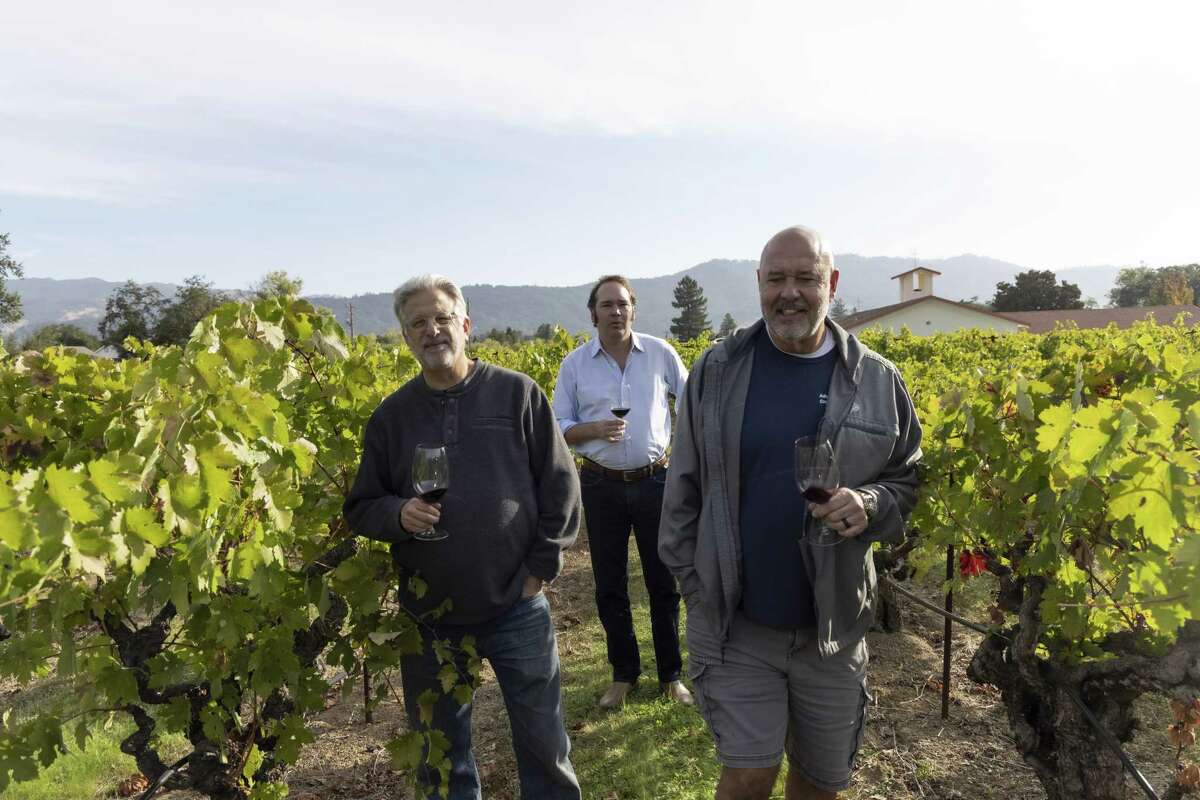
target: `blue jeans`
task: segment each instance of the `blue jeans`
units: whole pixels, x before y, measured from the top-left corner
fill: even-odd
[[[496,619],[480,624],[435,626],[434,636],[457,645],[465,635],[475,636],[478,656],[488,659],[495,673],[508,711],[522,796],[528,800],[580,800],[581,792],[569,758],[570,744],[564,725],[557,646],[546,597],[540,592],[535,597],[522,599],[511,609]],[[440,667],[427,637],[422,654],[404,656],[401,660],[402,682],[409,721],[414,730],[420,729],[418,699],[423,691],[431,689],[440,696],[434,707],[433,727],[444,732],[451,744],[448,757],[451,763],[448,800],[481,800],[480,783],[472,748],[471,717],[472,703],[461,705],[451,696],[443,693],[437,675]],[[436,785],[439,775],[422,770],[420,776],[425,785]],[[458,666],[465,675],[465,656]],[[439,797],[434,790],[428,798]]]

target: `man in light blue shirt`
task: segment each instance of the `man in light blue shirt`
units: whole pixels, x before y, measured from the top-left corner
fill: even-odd
[[[613,682],[600,699],[602,709],[621,706],[642,672],[628,594],[628,539],[632,527],[650,600],[652,631],[659,684],[668,697],[689,706],[694,700],[680,679],[682,666],[678,628],[680,598],[674,578],[658,557],[658,532],[667,468],[666,452],[671,438],[670,396],[682,396],[687,372],[677,352],[664,339],[632,332],[637,300],[627,279],[618,275],[603,276],[592,289],[587,303],[598,335],[569,354],[561,364],[553,401],[555,415],[566,440],[582,458],[580,478],[599,615],[606,633],[608,657],[613,669]]]

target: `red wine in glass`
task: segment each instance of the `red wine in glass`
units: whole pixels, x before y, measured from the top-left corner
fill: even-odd
[[[629,413],[630,409],[629,407],[612,407],[610,410],[613,415],[619,419],[623,418]]]
[[[811,486],[803,490],[803,495],[805,499],[814,504],[823,504],[829,501],[832,496],[832,492],[822,487]]]
[[[448,457],[445,447],[440,444],[418,444],[414,450],[412,466],[412,483],[414,491],[424,501],[430,503],[438,502],[449,488],[449,470]],[[449,537],[446,532],[433,527],[425,531],[414,532],[413,538],[422,541],[437,541]]]
[[[447,487],[437,487],[435,483],[432,488],[427,488],[428,484],[417,488],[420,498],[425,502],[432,504],[438,502],[447,491]]]
[[[820,504],[828,502],[839,484],[839,472],[831,443],[811,436],[797,438],[794,444],[795,481],[800,492],[809,503]],[[817,522],[813,531],[804,537],[813,545],[828,546],[839,544],[845,539],[822,522]]]

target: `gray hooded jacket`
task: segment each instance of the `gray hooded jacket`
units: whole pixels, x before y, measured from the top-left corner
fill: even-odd
[[[817,435],[832,442],[844,485],[876,496],[878,509],[865,533],[829,548],[799,544],[814,592],[819,650],[824,657],[857,643],[871,626],[876,598],[876,576],[871,555],[871,541],[899,541],[916,498],[921,431],[911,399],[895,366],[869,349],[835,323],[826,320],[826,328],[834,338],[840,357],[829,386],[827,407]],[[702,614],[710,630],[722,641],[727,639],[732,618],[741,601],[742,583],[739,520],[740,436],[753,363],[754,337],[766,324],[761,320],[706,351],[695,363],[679,408],[659,534],[659,556],[678,578],[691,614]]]

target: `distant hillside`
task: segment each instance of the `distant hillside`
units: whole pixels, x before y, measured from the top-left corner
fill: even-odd
[[[7,326],[6,331],[20,337],[45,324],[70,322],[94,334],[103,316],[107,298],[121,283],[92,278],[74,279],[25,278],[6,281],[6,288],[13,290],[21,297],[24,316],[16,326]],[[173,297],[177,289],[175,285],[163,283],[151,283],[165,297]]]
[[[685,274],[693,277],[705,291],[711,323],[716,328],[727,311],[740,325],[748,324],[760,316],[755,276],[756,260],[712,260],[670,275],[631,280],[638,298],[638,329],[657,335],[666,334],[677,311],[671,305],[674,287]],[[502,286],[483,284],[463,286],[474,327],[480,332],[508,326],[531,334],[542,322],[554,322],[572,331],[591,329],[585,301],[591,284],[568,287]],[[898,302],[898,286],[890,277],[912,268],[912,259],[841,254],[834,257],[841,274],[838,293],[848,306],[866,309]],[[943,273],[935,279],[935,294],[957,301],[977,296],[980,301],[990,300],[999,281],[1010,281],[1026,267],[969,254],[952,258],[919,262]],[[391,293],[361,295],[354,297],[314,296],[309,299],[332,310],[344,325],[347,320],[347,303],[353,303],[356,332],[371,332],[396,328]],[[1090,296],[1103,306],[1118,271],[1117,267],[1091,267],[1060,271],[1059,277],[1078,284],[1085,298]]]
[[[715,328],[728,311],[741,326],[759,317],[754,260],[712,260],[672,274],[632,281],[638,297],[638,330],[664,336],[676,311],[671,305],[674,286],[683,275],[690,275],[705,289],[711,321]],[[512,327],[530,334],[543,322],[557,323],[574,332],[591,329],[585,302],[590,284],[567,287],[477,285],[463,286],[476,331]],[[97,279],[24,278],[6,282],[21,296],[26,317],[13,330],[19,337],[41,325],[54,322],[72,322],[95,333],[108,295],[121,284]],[[841,274],[838,294],[848,306],[866,309],[897,302],[898,289],[890,277],[913,267],[910,258],[874,257],[844,254],[834,257]],[[962,255],[947,259],[926,259],[919,263],[941,272],[934,283],[935,294],[954,300],[976,297],[982,302],[990,299],[999,281],[1010,280],[1026,267],[974,255]],[[390,291],[348,297],[315,294],[307,299],[332,311],[345,326],[348,320],[348,303],[354,306],[355,331],[362,334],[396,329]],[[1104,305],[1119,268],[1104,266],[1059,270],[1059,277],[1078,284],[1084,295]],[[153,284],[166,298],[174,295],[176,287],[170,284]]]

